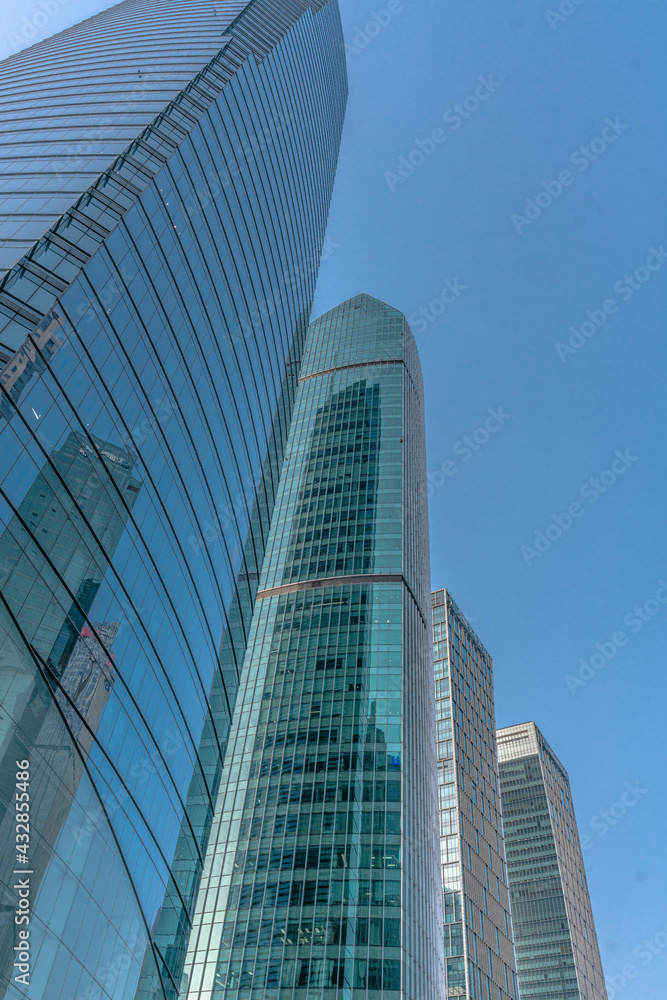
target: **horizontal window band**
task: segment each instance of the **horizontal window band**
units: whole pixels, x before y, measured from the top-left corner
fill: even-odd
[[[336,587],[360,584],[397,583],[404,586],[410,595],[422,619],[426,623],[425,618],[410,585],[402,574],[358,574],[345,576],[319,578],[281,585],[276,587],[258,591],[256,601],[267,599],[276,596],[326,587]]]
[[[395,364],[399,364],[404,365],[404,359],[379,359],[370,361],[360,361],[355,363],[342,365],[333,367],[309,374],[303,376],[299,378],[299,383],[303,382],[310,379],[336,372],[353,369],[360,367],[364,367],[380,365]]]
[[[257,592],[256,601],[279,595],[324,587],[332,587],[371,583],[396,583],[407,584],[402,574],[359,574],[344,576],[319,578],[287,584]]]

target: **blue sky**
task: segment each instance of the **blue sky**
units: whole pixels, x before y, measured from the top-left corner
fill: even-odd
[[[663,1000],[667,966],[667,888],[663,869],[666,774],[661,755],[665,717],[664,651],[667,634],[667,553],[665,549],[665,306],[667,286],[667,221],[664,186],[666,6],[645,0],[524,0],[457,2],[450,0],[340,0],[348,44],[350,98],[325,255],[313,315],[362,290],[384,299],[411,316],[425,374],[433,586],[447,586],[494,658],[498,725],[535,719],[570,774],[610,998]],[[102,0],[55,1],[47,24],[38,19],[36,39],[107,6]],[[10,36],[30,29],[40,4],[11,2],[6,17],[3,56],[13,51]]]

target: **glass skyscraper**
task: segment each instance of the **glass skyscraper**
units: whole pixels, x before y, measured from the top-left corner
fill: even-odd
[[[502,828],[498,764],[495,741],[492,659],[448,592],[443,588],[432,593],[434,669],[435,673],[442,878],[444,895],[447,996],[453,1000],[518,1000]]]
[[[112,444],[71,432],[60,449],[52,453],[0,537],[4,600],[0,606],[0,697],[2,705],[0,736],[4,752],[0,761],[0,782],[3,790],[16,788],[16,760],[24,759],[26,746],[37,746],[45,765],[35,770],[30,781],[30,826],[41,835],[33,841],[29,863],[31,893],[37,892],[49,866],[51,850],[65,819],[68,799],[75,794],[104,709],[116,679],[113,648],[120,622],[85,622],[143,485],[133,475],[135,456]],[[5,876],[21,865],[16,851],[15,810],[4,809],[0,823],[0,865]],[[75,504],[104,540],[104,549],[92,550],[78,532],[70,510]],[[42,686],[27,662],[26,645],[48,670],[49,687]],[[3,922],[1,945],[5,956],[13,951],[16,927],[13,920]],[[31,536],[39,537],[39,547],[31,542]]]
[[[536,725],[531,722],[498,730],[497,735],[508,872],[521,1000],[606,1000],[607,996],[569,782],[567,773]]]
[[[0,253],[0,825],[0,996],[56,1000],[157,1000],[178,995],[248,632],[292,411],[336,165],[346,97],[345,62],[337,0],[128,0],[0,63],[0,159],[3,175]],[[26,869],[30,903],[29,980],[18,981],[15,962],[18,854],[14,848],[16,761],[29,760],[30,838]]]
[[[444,995],[441,894],[437,855],[435,739],[428,599],[429,563],[425,496],[425,449],[421,371],[413,338],[403,314],[371,297],[360,294],[317,319],[309,329],[292,424],[266,553],[186,967],[189,1000],[326,998],[440,1000]]]

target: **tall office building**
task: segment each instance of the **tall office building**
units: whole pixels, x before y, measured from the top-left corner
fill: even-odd
[[[503,840],[494,715],[492,659],[450,595],[445,589],[432,593],[434,660],[435,673],[442,878],[444,894],[447,995],[453,1000],[518,1000]]]
[[[607,996],[567,772],[534,723],[530,722],[498,730],[497,736],[508,872],[521,1000],[606,1000]]]
[[[0,584],[4,598],[0,606],[0,747],[0,787],[13,793],[16,786],[17,760],[30,759],[30,747],[38,747],[43,766],[33,770],[29,789],[30,829],[40,832],[30,848],[30,891],[36,895],[50,863],[51,847],[60,833],[70,802],[83,776],[84,766],[115,679],[112,645],[117,635],[119,622],[83,624],[122,537],[143,484],[134,477],[135,456],[107,442],[73,432],[43,466],[14,515],[0,535]],[[0,872],[6,885],[16,881],[11,874],[22,863],[16,845],[27,841],[15,838],[17,817],[14,809],[3,809],[0,821]],[[4,911],[0,920],[0,947],[5,956],[13,954],[16,930],[14,908]],[[76,521],[84,518],[93,525],[105,544],[96,550],[85,543]],[[50,682],[46,688],[36,678],[26,647],[41,663]]]
[[[334,177],[346,95],[345,62],[337,0],[128,0],[0,64],[0,161],[3,173],[0,252],[0,684],[3,696],[0,718],[0,824],[14,815],[17,760],[30,760],[30,972],[17,979],[14,914],[18,902],[12,855],[3,856],[0,916],[0,995],[56,1000],[85,997],[152,1000],[177,996],[266,539],[287,436]]]
[[[443,997],[442,915],[437,854],[435,744],[428,601],[429,561],[425,503],[425,450],[421,372],[413,337],[402,314],[370,296],[359,295],[320,317],[310,326],[290,436],[271,528],[203,880],[187,965],[189,1000],[332,997],[438,1000]]]

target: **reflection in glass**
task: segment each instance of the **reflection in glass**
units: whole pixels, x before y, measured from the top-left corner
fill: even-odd
[[[30,760],[31,892],[35,894],[51,857],[52,849],[77,788],[103,711],[115,681],[112,646],[120,623],[90,623],[88,615],[142,486],[133,473],[136,456],[119,446],[72,431],[59,449],[53,451],[0,537],[0,685],[0,778],[2,790],[14,788],[16,760]],[[13,801],[4,800],[0,822],[0,879],[7,901],[13,900],[12,871],[15,866]],[[13,959],[14,932],[13,907],[0,915],[0,958],[4,972]]]
[[[425,506],[418,500],[425,471],[421,374],[412,335],[401,313],[369,296],[360,295],[324,315],[310,326],[286,454],[264,562],[222,781],[186,968],[189,998],[228,1000],[249,996],[284,1000],[308,991],[327,997],[338,991],[381,991],[386,1000],[397,1000],[403,990],[417,1000],[443,997],[442,905],[433,817],[435,802],[434,711],[427,622],[428,564]]]

